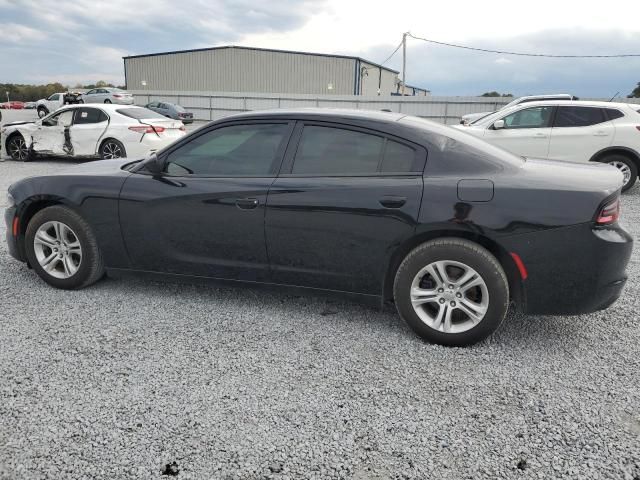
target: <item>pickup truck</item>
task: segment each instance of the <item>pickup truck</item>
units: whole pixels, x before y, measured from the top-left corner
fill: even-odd
[[[75,92],[68,92],[64,93],[55,93],[45,99],[41,99],[36,102],[36,107],[39,118],[42,118],[50,113],[55,111],[65,105],[84,103],[81,93]]]

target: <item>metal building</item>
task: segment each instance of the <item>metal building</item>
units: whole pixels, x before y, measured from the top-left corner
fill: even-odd
[[[142,55],[124,57],[126,87],[133,90],[196,92],[200,91],[307,94],[357,95],[370,96],[382,95],[387,96],[398,92],[398,72],[358,57],[232,46],[219,47]]]

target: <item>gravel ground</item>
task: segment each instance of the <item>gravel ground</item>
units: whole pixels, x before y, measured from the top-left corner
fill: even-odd
[[[423,343],[393,314],[348,302],[239,289],[109,279],[81,292],[58,291],[46,286],[34,273],[10,258],[0,242],[0,327],[3,334],[0,355],[0,479],[166,478],[199,479],[289,479],[342,478],[365,479],[600,478],[640,479],[640,373],[638,355],[640,288],[640,259],[637,249],[629,266],[629,281],[623,297],[608,311],[580,317],[510,317],[498,333],[473,349],[449,349]],[[60,169],[64,162],[13,163],[0,163],[0,191],[19,178]],[[623,196],[623,218],[632,235],[640,232],[640,187]]]

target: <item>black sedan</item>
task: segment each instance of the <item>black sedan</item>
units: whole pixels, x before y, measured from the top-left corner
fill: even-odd
[[[15,258],[28,264],[51,286],[73,290],[91,285],[105,275],[132,272],[183,279],[208,279],[253,285],[274,285],[346,294],[377,302],[394,302],[401,317],[425,340],[447,345],[469,345],[486,337],[499,327],[510,305],[530,314],[583,314],[607,308],[618,298],[625,282],[625,268],[632,250],[632,238],[618,225],[621,173],[607,165],[563,164],[520,158],[456,130],[416,118],[393,113],[331,110],[275,111],[242,114],[209,124],[142,161],[112,160],[78,166],[64,173],[25,179],[10,186],[6,216],[9,251]]]

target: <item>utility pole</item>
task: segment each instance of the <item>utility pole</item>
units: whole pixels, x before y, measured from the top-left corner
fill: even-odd
[[[406,38],[408,32],[403,33],[403,34],[402,40],[403,54],[402,79],[402,88],[401,93],[403,97],[405,95],[406,73]]]

